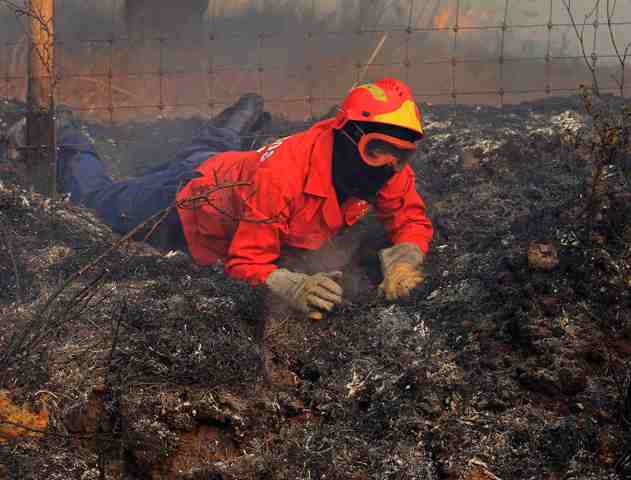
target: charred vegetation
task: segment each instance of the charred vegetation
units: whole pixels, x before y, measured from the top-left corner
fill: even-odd
[[[61,201],[52,209],[50,200],[20,188],[9,162],[3,164],[0,194],[1,226],[2,386],[14,406],[24,409],[23,421],[47,411],[47,427],[22,425],[35,436],[18,436],[0,444],[0,461],[8,478],[320,478],[523,478],[570,475],[586,478],[625,478],[628,472],[629,379],[631,297],[628,188],[622,176],[612,176],[606,193],[607,207],[594,223],[585,215],[592,168],[591,158],[579,144],[595,126],[580,96],[503,107],[434,106],[427,116],[428,133],[414,167],[437,229],[426,283],[408,301],[391,306],[374,294],[380,280],[374,250],[385,241],[379,225],[370,218],[325,249],[311,254],[286,252],[291,268],[343,268],[348,301],[324,322],[308,323],[269,300],[265,292],[226,279],[219,268],[197,268],[183,254],[166,254],[131,240],[121,241],[86,210]],[[113,172],[135,173],[150,168],[159,151],[178,143],[165,132],[185,132],[204,121],[192,119],[129,124],[111,128],[95,123],[85,127],[95,139],[149,135],[163,140],[128,153],[139,161],[133,167],[110,162]],[[274,118],[261,138],[268,138],[306,126]],[[113,140],[102,152],[105,158],[119,158],[120,144]],[[8,122],[21,107],[9,103],[2,105]],[[620,99],[605,97],[614,107],[624,108]]]

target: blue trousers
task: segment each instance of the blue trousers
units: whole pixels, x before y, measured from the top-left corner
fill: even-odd
[[[70,194],[71,201],[89,207],[117,233],[124,235],[154,215],[173,204],[177,191],[191,179],[199,175],[195,170],[199,165],[211,156],[222,152],[241,149],[241,137],[233,130],[206,126],[196,135],[190,145],[181,150],[174,159],[143,176],[117,181],[108,176],[100,159],[90,140],[83,134],[75,132],[67,132],[60,137],[58,159],[62,190]],[[186,243],[177,211],[174,207],[146,242],[162,249],[187,251]],[[143,239],[149,230],[150,226],[135,234],[135,240]]]

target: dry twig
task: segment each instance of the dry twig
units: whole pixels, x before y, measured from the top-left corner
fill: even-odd
[[[586,66],[590,72],[593,82],[593,87],[596,93],[599,94],[596,62],[596,58],[587,54],[585,43],[585,28],[589,20],[598,9],[601,0],[596,0],[594,8],[589,12],[586,15],[579,29],[579,24],[577,23],[572,5],[572,0],[561,0],[567,12],[570,19],[570,22],[579,42],[579,46]]]
[[[236,221],[265,224],[275,221],[275,217],[263,219],[251,219],[243,217],[236,217],[213,204],[212,195],[222,190],[233,189],[242,186],[250,186],[252,182],[238,181],[230,183],[218,184],[206,190],[200,195],[179,202],[175,201],[170,205],[155,214],[131,230],[115,242],[101,254],[73,274],[54,291],[42,305],[31,321],[24,325],[19,332],[14,333],[10,339],[0,360],[0,369],[2,373],[2,384],[5,380],[5,376],[10,366],[14,364],[19,358],[19,352],[31,350],[42,337],[45,331],[47,313],[57,298],[74,282],[98,265],[114,251],[125,245],[151,224],[149,231],[144,237],[145,242],[152,235],[160,224],[167,216],[173,208],[198,208],[200,204],[208,205],[229,218]],[[94,281],[80,292],[75,298],[81,298],[108,273],[105,271]]]

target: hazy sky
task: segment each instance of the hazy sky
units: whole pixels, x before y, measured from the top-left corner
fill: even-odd
[[[452,26],[456,21],[456,6],[460,3],[459,24],[465,27],[501,25],[505,17],[509,26],[542,25],[525,29],[515,28],[511,30],[512,35],[522,42],[547,42],[547,30],[544,26],[551,19],[554,24],[568,24],[569,19],[562,0],[337,0],[209,0],[208,12],[203,20],[206,30],[213,28],[221,32],[285,32],[289,34],[313,25],[329,31],[356,31],[360,24],[364,29],[399,29],[410,25],[414,28],[425,28],[439,23],[443,26]],[[118,35],[125,35],[122,12],[125,0],[56,0],[60,35],[72,37],[101,37],[113,31]],[[605,25],[607,0],[572,0],[576,21],[583,22],[585,15],[599,2],[598,16],[601,25],[598,31],[596,46],[599,52],[609,51],[610,39]],[[0,37],[3,41],[12,41],[19,32],[15,16],[5,15],[1,22]],[[551,41],[557,48],[576,49],[574,37],[566,38],[564,29],[554,29]],[[631,21],[631,0],[616,0],[615,21]],[[620,47],[631,41],[631,25],[614,27]],[[497,30],[479,33],[476,40],[490,48],[495,41]],[[596,16],[591,16],[585,32],[586,43],[592,48],[594,30],[591,25]],[[508,54],[518,55],[529,47],[510,45]],[[0,13],[8,11],[0,2]]]
[[[579,54],[578,43],[562,0],[210,0],[208,11],[198,22],[202,40],[191,40],[184,58],[175,42],[167,41],[160,71],[200,72],[202,76],[191,88],[182,89],[182,77],[172,77],[173,88],[163,82],[162,89],[167,102],[195,103],[198,97],[231,98],[247,91],[258,91],[267,97],[300,104],[298,99],[310,96],[322,98],[322,109],[326,109],[353,84],[365,63],[376,53],[364,79],[385,75],[405,76],[416,93],[449,100],[452,90],[496,92],[501,89],[516,91],[571,89],[586,79],[583,61],[570,58]],[[124,73],[124,68],[155,72],[159,70],[158,36],[173,33],[160,31],[149,40],[139,62],[132,62],[123,68],[118,52],[127,49],[124,16],[124,0],[56,0],[58,37],[67,56],[66,73],[103,71],[110,55],[102,48],[113,34],[117,51],[113,57],[115,74]],[[613,51],[606,23],[607,0],[572,0],[576,22],[583,23],[586,14],[599,6],[589,18],[584,37],[587,54],[598,53],[600,65],[615,65],[615,59],[606,59]],[[23,64],[12,45],[24,36],[15,18],[0,1],[0,74]],[[116,83],[141,96],[159,90],[146,86],[156,75],[134,84],[119,78]],[[614,23],[631,22],[631,0],[617,0]],[[614,25],[614,34],[621,51],[631,40],[631,25]],[[547,54],[551,55],[552,71],[547,71],[543,61]],[[208,87],[208,69],[216,71],[212,86]],[[610,71],[603,71],[603,79],[614,87]],[[383,32],[390,32],[380,51],[375,50],[383,38]],[[460,27],[455,43],[453,28],[457,20]],[[171,2],[175,0],[153,0],[155,16],[160,1]],[[175,24],[173,32],[190,31]],[[502,66],[498,60],[501,54],[508,60]],[[555,26],[551,31],[546,27],[550,19]],[[451,65],[452,56],[458,60],[457,68]],[[505,20],[507,25],[505,33],[499,27]],[[431,31],[435,26],[443,27],[445,31]],[[592,26],[596,17],[600,26],[596,29]],[[173,89],[173,95],[164,92],[167,87]],[[411,26],[411,35],[404,31]]]

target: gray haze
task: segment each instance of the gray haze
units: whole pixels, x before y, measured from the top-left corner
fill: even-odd
[[[57,0],[57,33],[60,46],[60,73],[69,79],[61,83],[61,101],[97,112],[110,102],[99,79],[112,67],[114,85],[119,87],[111,100],[116,108],[163,104],[183,113],[207,113],[247,91],[262,92],[274,110],[297,118],[324,112],[359,79],[367,80],[387,74],[405,78],[420,97],[436,103],[452,101],[451,93],[456,90],[458,102],[498,102],[498,90],[516,93],[504,99],[511,102],[544,95],[546,87],[563,94],[590,78],[582,62],[571,58],[579,54],[577,38],[569,27],[555,26],[550,33],[546,26],[550,20],[556,25],[570,22],[561,0],[527,0],[515,1],[495,0],[471,0],[458,14],[460,29],[457,35],[450,29],[456,22],[456,0],[212,0],[203,14],[178,16],[171,12],[160,16],[160,2],[172,5],[170,0],[154,0],[144,23],[154,23],[155,29],[135,26],[129,32],[124,0]],[[0,96],[22,96],[24,83],[11,77],[24,75],[24,35],[18,19],[0,5],[0,76],[6,79],[0,86]],[[614,53],[606,23],[606,1],[600,1],[598,17],[600,24],[594,36],[593,15],[584,31],[587,54],[597,53],[602,70],[601,87],[614,88],[615,59],[605,58]],[[614,21],[631,23],[631,0],[618,0]],[[614,26],[615,39],[621,50],[631,41],[631,25]],[[596,4],[594,0],[572,1],[576,20],[582,23],[587,12]],[[371,58],[385,31],[390,33],[365,73],[363,65]],[[508,28],[504,35],[499,28],[485,28],[502,25],[505,19]],[[425,31],[438,25],[446,31]],[[112,51],[106,40],[115,38]],[[548,65],[543,60],[548,54],[552,57]],[[501,54],[506,60],[501,66],[498,60]],[[450,62],[454,56],[457,60],[455,68]]]

